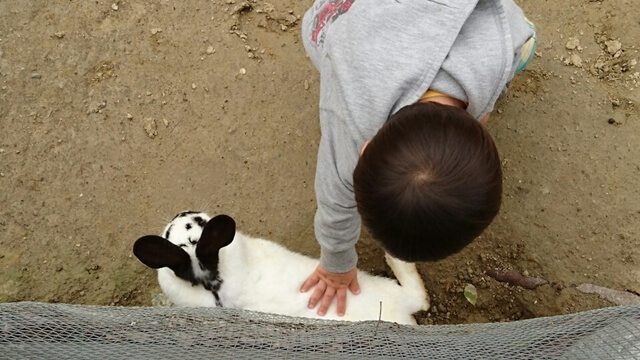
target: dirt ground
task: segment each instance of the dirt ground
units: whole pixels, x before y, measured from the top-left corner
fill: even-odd
[[[319,140],[318,107],[319,79],[300,42],[300,19],[312,0],[192,1],[6,1],[0,3],[0,302],[31,301],[113,305],[150,305],[152,296],[160,292],[154,273],[132,256],[132,244],[139,236],[158,233],[176,212],[189,209],[233,215],[242,232],[279,241],[294,250],[317,257],[319,249],[313,235],[315,157]],[[586,282],[617,290],[640,293],[640,109],[640,53],[640,6],[636,0],[519,0],[528,17],[537,25],[540,38],[537,53],[526,71],[515,78],[508,93],[500,100],[488,125],[497,142],[504,168],[504,198],[501,212],[488,230],[465,250],[443,261],[418,265],[432,298],[432,310],[418,315],[422,324],[506,321],[577,312],[614,305],[596,295],[579,292],[574,286]],[[377,274],[389,274],[380,249],[364,234],[358,245],[361,269]],[[513,270],[549,281],[532,291],[500,282],[482,273],[488,269]],[[469,304],[461,289],[470,282],[478,289],[477,305]]]

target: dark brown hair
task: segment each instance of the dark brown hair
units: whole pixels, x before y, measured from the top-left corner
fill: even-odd
[[[354,190],[358,209],[364,225],[387,252],[396,257],[408,261],[428,261],[442,259],[460,250],[478,236],[488,226],[499,211],[502,191],[502,175],[499,155],[491,136],[481,124],[463,109],[432,103],[417,103],[405,107],[392,116],[374,137],[363,152],[353,174]]]

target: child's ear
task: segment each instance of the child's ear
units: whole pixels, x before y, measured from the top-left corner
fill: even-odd
[[[370,142],[372,140],[367,140],[363,145],[360,151],[360,155],[361,157],[363,153]]]

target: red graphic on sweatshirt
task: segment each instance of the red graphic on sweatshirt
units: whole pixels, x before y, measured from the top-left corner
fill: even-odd
[[[323,7],[318,13],[315,20],[314,25],[315,29],[312,34],[312,41],[317,44],[319,39],[319,35],[327,24],[333,21],[346,12],[347,12],[355,0],[332,0],[323,6]]]

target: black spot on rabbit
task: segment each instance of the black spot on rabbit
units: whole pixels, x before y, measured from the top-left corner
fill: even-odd
[[[187,216],[191,214],[195,214],[197,212],[193,211],[186,211],[182,212],[178,214],[174,217],[174,219]]]
[[[202,218],[203,217],[197,216],[193,218],[195,219],[194,220],[200,227],[204,227],[206,225],[207,221]]]

